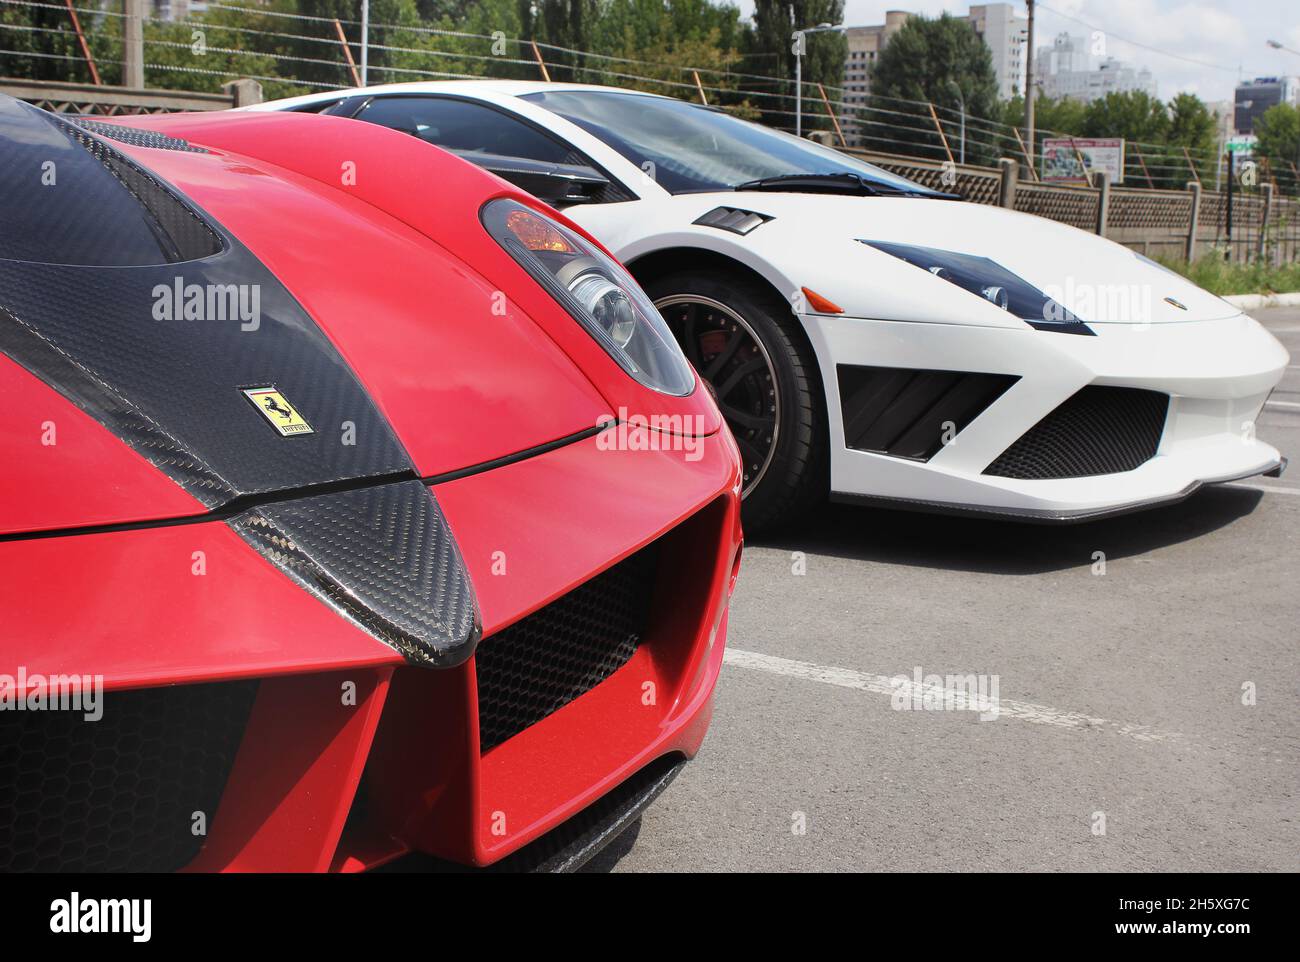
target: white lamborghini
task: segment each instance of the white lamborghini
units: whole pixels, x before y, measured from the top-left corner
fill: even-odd
[[[1052,521],[1085,520],[1182,499],[1203,484],[1281,472],[1286,459],[1254,435],[1254,421],[1290,360],[1282,345],[1243,311],[1116,243],[1046,219],[952,199],[835,150],[680,100],[604,87],[506,81],[457,81],[379,86],[311,95],[254,107],[336,114],[405,131],[495,172],[561,209],[625,263],[654,300],[700,374],[710,383],[744,456],[746,528],[761,529],[824,495],[896,506]]]

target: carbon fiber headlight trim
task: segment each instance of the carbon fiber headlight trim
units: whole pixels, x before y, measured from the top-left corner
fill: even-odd
[[[417,665],[439,669],[461,664],[472,655],[481,632],[474,590],[458,546],[432,491],[420,481],[408,481],[257,506],[227,522],[245,540],[299,584]]]

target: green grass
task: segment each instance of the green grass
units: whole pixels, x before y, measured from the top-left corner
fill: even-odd
[[[1169,268],[1187,277],[1195,284],[1217,295],[1282,293],[1300,291],[1300,262],[1276,266],[1260,264],[1227,263],[1219,254],[1210,254],[1189,265],[1186,261],[1160,258],[1160,262]]]

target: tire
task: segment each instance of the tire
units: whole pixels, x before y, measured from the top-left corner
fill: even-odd
[[[787,523],[825,496],[827,489],[827,449],[823,393],[816,364],[791,307],[767,287],[739,273],[682,269],[650,280],[643,286],[662,313],[687,356],[711,388],[740,447],[745,474],[742,516],[746,532],[752,534]]]

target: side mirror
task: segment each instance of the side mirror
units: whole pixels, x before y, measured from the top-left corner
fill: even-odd
[[[597,170],[585,165],[554,164],[527,159],[472,151],[451,151],[461,157],[499,176],[553,206],[561,207],[597,201],[603,189],[609,185],[609,180]]]

